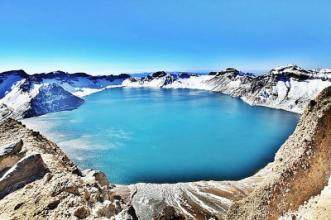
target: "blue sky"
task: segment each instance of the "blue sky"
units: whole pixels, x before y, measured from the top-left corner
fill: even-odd
[[[59,69],[72,72],[83,71],[95,74],[165,70],[174,71],[198,71],[222,69],[229,66],[233,66],[245,71],[261,71],[280,65],[295,63],[307,68],[324,67],[331,67],[331,1],[327,0],[312,1],[308,0],[232,0],[169,0],[165,1],[155,0],[88,0],[58,0],[54,1],[36,0],[0,0],[0,71],[12,69],[24,69],[30,73],[57,70]]]

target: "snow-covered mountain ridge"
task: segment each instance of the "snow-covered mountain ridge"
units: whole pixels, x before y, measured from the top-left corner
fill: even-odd
[[[116,76],[111,75],[103,76],[93,76],[83,73],[79,73],[71,74],[60,71],[39,74],[29,75],[22,70],[15,70],[11,71],[0,73],[0,109],[2,118],[12,117],[15,118],[23,118],[41,115],[52,112],[71,110],[80,106],[85,101],[80,97],[99,91],[108,87],[121,85],[124,79],[129,78],[129,75],[124,74]]]
[[[314,99],[318,93],[331,84],[331,70],[326,69],[318,70],[305,70],[295,65],[275,68],[263,75],[258,76],[248,73],[241,72],[233,68],[229,68],[223,71],[217,72],[212,72],[207,75],[192,75],[182,74],[176,75],[169,73],[162,72],[138,79],[136,78],[131,78],[124,81],[123,84],[128,87],[175,88],[181,88],[200,89],[223,93],[235,97],[239,97],[244,101],[251,105],[267,106],[268,107],[282,109],[298,113],[301,113],[310,100]]]
[[[83,97],[90,94],[109,88],[118,87],[141,87],[156,88],[179,89],[183,88],[188,89],[200,89],[223,93],[234,97],[238,97],[251,105],[258,105],[282,109],[294,112],[301,113],[309,101],[315,98],[318,93],[331,84],[331,69],[311,70],[306,70],[294,65],[275,68],[263,75],[258,76],[248,73],[241,72],[233,68],[227,68],[226,70],[217,72],[211,72],[207,75],[187,73],[170,73],[162,71],[156,72],[147,76],[138,78],[131,77],[127,74],[99,76],[92,76],[85,73],[77,73],[71,74],[60,71],[30,75],[21,70],[16,70],[0,73],[0,118],[5,118],[9,117],[18,118],[22,118],[36,116],[52,112],[67,110],[71,110],[78,107],[84,102]]]

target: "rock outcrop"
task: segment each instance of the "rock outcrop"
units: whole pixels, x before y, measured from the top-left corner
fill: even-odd
[[[16,190],[35,180],[43,177],[46,173],[48,171],[42,159],[40,154],[33,154],[23,158],[7,171],[6,171],[0,179],[0,199],[11,192]]]
[[[11,117],[13,114],[12,110],[9,108],[8,107],[6,104],[0,103],[0,122],[1,122],[6,119]]]
[[[272,171],[265,176],[265,180],[247,197],[240,201],[232,205],[228,214],[228,219],[275,219],[292,210],[297,210],[304,202],[309,200],[313,196],[320,194],[323,189],[328,183],[331,171],[331,87],[327,87],[315,100],[311,101],[305,111],[295,131],[283,145],[277,153],[274,161],[271,166]],[[331,206],[327,210],[331,215]]]
[[[9,169],[22,158],[23,154],[20,153],[20,152],[22,148],[23,144],[22,140],[20,140],[13,143],[10,143],[5,145],[0,148],[0,174],[4,173],[5,171]]]
[[[62,152],[60,148],[53,143],[49,141],[37,132],[27,129],[24,125],[17,121],[12,119],[7,119],[0,126],[0,149],[1,154],[0,165],[2,171],[0,173],[0,219],[58,219],[109,218],[117,215],[130,217],[135,220],[133,208],[124,204],[120,196],[116,195],[113,191],[113,187],[102,172],[89,170],[85,171],[79,170],[71,160]]]
[[[1,161],[11,155],[15,155],[21,151],[23,144],[22,140],[20,140],[13,143],[7,144],[1,147],[0,150],[0,161]]]

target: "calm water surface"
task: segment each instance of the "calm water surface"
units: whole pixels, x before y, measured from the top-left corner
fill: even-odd
[[[41,132],[54,141],[82,168],[92,168],[104,171],[112,182],[123,184],[142,182],[176,182],[198,180],[210,180],[239,179],[252,174],[272,160],[275,153],[283,142],[293,131],[297,123],[299,115],[288,112],[261,107],[252,107],[235,98],[211,92],[194,90],[141,89],[123,88],[118,88],[97,93],[86,97],[86,102],[79,108],[73,111],[53,113],[39,117],[23,120],[27,125]]]

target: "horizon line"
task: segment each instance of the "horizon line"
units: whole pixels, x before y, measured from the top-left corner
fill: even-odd
[[[306,68],[296,64],[287,64],[285,65],[278,65],[272,68],[255,69],[247,68],[243,68],[247,70],[244,70],[231,66],[226,67],[222,68],[213,69],[213,68],[208,69],[192,70],[168,70],[164,69],[152,70],[145,71],[147,70],[138,71],[140,70],[134,71],[136,70],[126,71],[107,71],[107,73],[97,73],[97,71],[92,74],[91,71],[67,71],[60,69],[55,70],[51,71],[37,71],[31,72],[33,71],[27,71],[23,68],[19,68],[7,69],[0,70],[0,74],[1,73],[12,71],[23,71],[29,75],[48,73],[57,72],[62,72],[70,74],[81,73],[85,73],[85,74],[98,76],[102,75],[106,75],[135,74],[147,74],[162,71],[170,73],[205,73],[216,72],[220,71],[225,70],[228,68],[233,68],[239,70],[240,72],[256,74],[261,74],[269,72],[273,69],[276,68],[290,66],[297,66],[304,69],[308,70],[312,70],[329,69],[328,67],[324,67]]]

